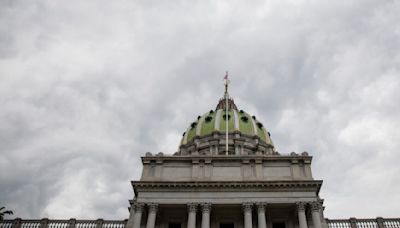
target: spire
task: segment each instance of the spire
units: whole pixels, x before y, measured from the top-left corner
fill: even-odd
[[[224,77],[224,83],[225,89],[223,98],[220,99],[218,105],[217,103],[216,109],[221,109],[225,110],[227,106],[228,108],[229,109],[233,109],[237,111],[238,111],[238,109],[235,104],[233,99],[229,96],[228,89],[229,83],[230,85],[230,81],[228,78],[228,71],[226,71],[226,73]]]
[[[224,96],[225,100],[225,111],[226,119],[225,117],[226,126],[226,130],[225,128],[226,133],[226,137],[225,142],[226,146],[225,153],[227,156],[229,153],[229,148],[228,143],[229,145],[228,128],[228,120],[229,122],[228,113],[229,107],[228,102],[229,98],[228,89],[229,80],[228,79],[228,72],[226,72],[226,74],[224,78],[225,80],[225,92]]]
[[[228,97],[229,98],[228,90],[228,86],[230,82],[230,80],[228,78],[228,71],[226,71],[226,75],[224,76],[224,80],[225,82],[224,83],[225,87],[224,98]]]

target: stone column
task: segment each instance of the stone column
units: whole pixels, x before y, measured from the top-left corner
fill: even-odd
[[[140,228],[142,215],[143,210],[144,206],[144,203],[135,203],[135,212],[134,217],[133,228]]]
[[[296,202],[298,214],[299,226],[299,228],[308,228],[307,223],[307,221],[305,213],[305,206],[306,206],[304,202],[298,202],[297,204]]]
[[[264,203],[256,203],[258,214],[258,228],[267,228],[266,224],[265,209],[266,204]]]
[[[154,203],[149,203],[148,206],[148,216],[146,228],[153,228],[155,227],[156,215],[158,207],[158,204]]]
[[[319,202],[312,202],[311,205],[312,217],[314,228],[322,228],[320,214],[320,209],[321,207]]]
[[[244,228],[252,228],[252,203],[248,202],[247,203],[243,203],[242,206],[244,214]]]
[[[202,205],[201,203],[202,215],[202,219],[201,228],[210,228],[210,217],[211,203],[203,203]]]
[[[133,228],[134,224],[135,208],[135,203],[133,202],[131,202],[131,205],[129,209],[129,216],[126,226],[126,228]],[[71,228],[70,226],[69,228]]]
[[[191,203],[187,205],[188,207],[188,219],[187,228],[196,228],[196,218],[197,204],[193,203]]]

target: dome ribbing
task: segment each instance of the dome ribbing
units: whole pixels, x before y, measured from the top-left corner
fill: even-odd
[[[273,145],[270,134],[261,122],[258,121],[255,116],[253,116],[243,110],[239,110],[235,104],[233,99],[229,97],[228,102],[228,115],[226,115],[226,104],[225,99],[221,99],[215,109],[208,112],[200,116],[196,120],[192,122],[185,132],[181,141],[181,145],[185,145],[191,142],[194,138],[198,137],[202,137],[213,134],[213,132],[226,133],[226,118],[228,118],[228,133],[239,133],[246,136],[253,137],[258,137],[260,140],[269,145]]]

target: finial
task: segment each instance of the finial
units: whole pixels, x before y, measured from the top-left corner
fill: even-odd
[[[230,82],[228,78],[228,71],[226,71],[226,75],[224,77],[225,83],[224,81],[225,89],[225,96],[229,95],[228,94],[228,85]]]
[[[228,124],[229,119],[228,116],[229,101],[228,86],[229,82],[228,75],[228,71],[226,71],[226,74],[224,78],[225,82],[225,95],[224,93],[225,101],[225,112],[226,118],[225,118],[226,126],[225,130],[226,132],[226,136],[225,143],[226,145],[225,152],[227,156],[229,153],[229,148],[228,144],[229,140],[228,131],[229,131]]]
[[[220,99],[218,104],[217,105],[216,110],[219,109],[225,109],[228,107],[229,109],[233,109],[238,110],[235,104],[234,103],[233,99],[229,97],[228,90],[228,85],[230,84],[230,80],[228,78],[228,71],[226,71],[226,73],[224,77],[225,92],[223,98]]]

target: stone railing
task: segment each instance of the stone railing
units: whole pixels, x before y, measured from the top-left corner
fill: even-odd
[[[78,220],[74,219],[66,220],[51,220],[47,219],[35,220],[23,220],[18,218],[13,220],[6,220],[0,221],[0,228],[124,228],[128,220],[105,220],[101,219],[93,220]],[[329,228],[400,228],[400,218],[383,218],[379,217],[375,219],[358,219],[354,218],[346,219],[326,219]]]
[[[354,218],[346,219],[326,219],[328,226],[328,228],[400,228],[400,218],[383,218],[379,217],[375,219],[358,219]]]
[[[6,220],[0,221],[0,228],[124,228],[128,220],[105,220],[101,219],[93,220],[78,220],[74,219],[66,220],[51,220],[47,219],[35,220],[23,220],[18,218],[13,220]]]

